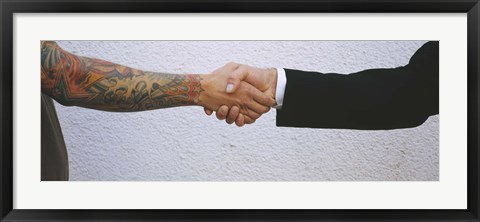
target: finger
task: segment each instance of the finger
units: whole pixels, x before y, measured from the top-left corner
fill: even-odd
[[[249,114],[250,112],[251,111],[261,115],[262,114],[267,112],[271,109],[270,108],[269,106],[265,106],[256,102],[257,101],[251,101],[247,103],[247,106],[249,110]],[[251,114],[250,117],[253,117]]]
[[[229,109],[228,106],[224,105],[223,105],[217,110],[216,115],[217,119],[222,120],[224,120],[228,114]]]
[[[255,119],[253,119],[247,116],[244,116],[245,122],[244,120],[245,124],[251,124],[255,122]]]
[[[242,107],[243,108],[247,108],[243,110],[250,110],[259,114],[262,114],[269,111],[270,107],[266,105],[264,105],[258,102],[255,98],[268,97],[266,94],[260,91],[251,85],[246,83],[242,83],[242,88],[245,88],[247,95],[243,97],[241,102],[243,102]],[[252,115],[248,115],[251,117],[255,119]]]
[[[234,123],[238,116],[239,116],[240,112],[240,111],[239,107],[235,106],[232,106],[230,109],[230,110],[226,119],[226,121],[229,125],[230,124]]]
[[[204,108],[204,110],[205,114],[209,116],[212,115],[213,111],[207,108]]]
[[[236,125],[239,127],[241,127],[245,125],[245,118],[243,114],[239,114],[236,120],[235,121]]]
[[[255,101],[265,106],[272,107],[276,105],[276,103],[275,99],[265,93],[260,91],[256,89],[257,90],[251,90],[252,96]]]
[[[238,88],[240,84],[240,82],[247,78],[248,74],[245,69],[242,69],[238,68],[230,74],[227,80],[227,84],[226,91],[228,93],[234,93]]]
[[[251,109],[247,106],[243,106],[241,110],[242,110],[241,113],[246,116],[250,117],[252,119],[259,119],[257,118],[261,117],[262,113],[258,113]]]
[[[260,105],[271,107],[275,105],[275,99],[274,99],[266,93],[263,92],[259,90],[250,84],[242,83],[242,88],[245,87],[247,91],[247,95],[248,95],[257,103],[262,104]],[[265,113],[259,110],[256,110],[256,112],[263,113]]]

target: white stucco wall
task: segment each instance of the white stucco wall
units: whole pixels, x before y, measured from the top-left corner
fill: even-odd
[[[383,131],[282,128],[275,126],[275,110],[270,111],[252,125],[241,128],[219,121],[214,117],[206,117],[201,107],[184,107],[134,113],[115,113],[98,111],[75,107],[66,107],[56,104],[69,155],[70,180],[105,180],[212,181],[283,181],[420,180],[438,180],[439,170],[439,115],[428,118],[427,122],[417,128]],[[405,65],[416,50],[422,45],[424,41],[151,41],[58,41],[59,45],[68,51],[81,55],[99,58],[145,70],[173,73],[207,73],[231,61],[262,67],[282,67],[325,72],[349,73],[371,68],[394,67]]]

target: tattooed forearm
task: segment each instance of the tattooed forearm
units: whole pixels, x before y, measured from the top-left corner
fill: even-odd
[[[107,61],[74,55],[62,49],[54,42],[41,42],[41,79],[42,91],[62,104],[79,106],[109,111],[139,111],[178,106],[195,105],[199,103],[199,98],[202,90],[200,75],[181,75],[147,72],[112,63]]]

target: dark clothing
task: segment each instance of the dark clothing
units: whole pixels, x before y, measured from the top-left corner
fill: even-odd
[[[439,113],[439,41],[425,43],[412,57],[407,66],[390,69],[373,69],[347,75],[337,74],[326,74],[286,69],[287,82],[282,109],[277,110],[277,126],[325,128],[357,129],[376,130],[414,127],[422,124],[428,117]]]
[[[69,171],[68,166],[68,159],[66,147],[61,129],[52,99],[42,93],[41,98],[41,181],[63,181],[68,180]]]

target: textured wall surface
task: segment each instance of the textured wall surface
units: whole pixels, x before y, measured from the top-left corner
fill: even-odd
[[[74,107],[64,107],[56,102],[56,106],[68,149],[71,180],[124,181],[128,180],[157,181],[360,181],[397,180],[439,180],[439,115],[431,117],[422,125],[417,128],[383,131],[283,128],[275,126],[275,109],[264,115],[255,124],[240,128],[206,116],[201,107],[183,107],[133,113],[113,113]],[[230,61],[234,61],[261,67],[282,67],[325,72],[350,73],[370,68],[388,68],[405,65],[413,54],[424,42],[418,41],[197,41],[58,41],[61,47],[76,54],[104,59],[144,70],[174,73],[208,73]]]

